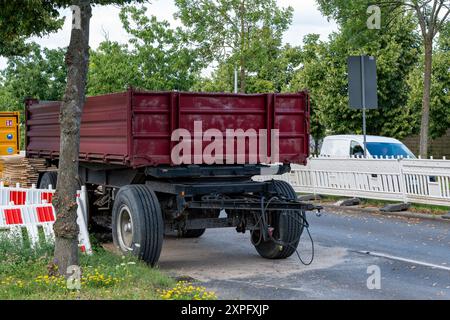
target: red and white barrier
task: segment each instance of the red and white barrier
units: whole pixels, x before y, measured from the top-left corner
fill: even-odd
[[[11,231],[14,235],[21,231],[20,229],[25,228],[33,245],[37,244],[39,240],[38,228],[40,225],[43,229],[46,241],[53,241],[54,237],[53,229],[53,225],[56,219],[54,209],[50,203],[45,205],[36,205],[14,206],[4,206],[0,207],[0,229],[11,229]]]
[[[0,205],[0,229],[4,229],[8,232],[8,236],[12,236],[21,235],[21,229],[25,228],[33,246],[39,243],[39,227],[42,227],[46,241],[54,241],[54,236],[53,225],[56,220],[56,213],[54,208],[50,201],[53,197],[54,191],[50,189],[46,190],[33,189],[7,188],[0,186],[0,194],[3,199],[14,199],[23,205],[17,205],[15,201],[10,201],[8,205]],[[78,206],[77,213],[77,221],[80,231],[78,239],[81,251],[92,254],[92,250],[87,229],[87,192],[84,186],[77,194],[77,202]],[[35,204],[27,204],[33,201],[39,202]]]
[[[19,184],[17,184],[16,187],[5,187],[3,181],[0,184],[0,206],[9,205],[12,203],[15,205],[26,205],[47,203],[51,203],[55,192],[50,184],[49,189],[38,189],[33,185],[31,189],[21,188]]]

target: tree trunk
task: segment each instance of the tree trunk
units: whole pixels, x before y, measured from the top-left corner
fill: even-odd
[[[58,178],[54,204],[57,214],[57,218],[54,226],[55,236],[55,244],[54,261],[61,275],[67,275],[67,268],[72,265],[78,265],[78,235],[76,194],[78,187],[78,164],[81,115],[84,106],[89,57],[89,27],[91,15],[91,6],[89,0],[73,0],[73,23],[70,43],[66,55],[66,63],[68,72],[66,89],[61,107],[60,116],[61,134]]]
[[[424,39],[425,53],[424,76],[424,88],[422,106],[421,133],[420,131],[420,155],[425,158],[428,157],[429,126],[431,96],[432,67],[433,48],[432,39]]]
[[[240,74],[240,93],[245,93],[246,91],[246,78],[245,65],[245,61],[242,57],[241,59]]]
[[[241,31],[240,38],[241,42],[240,55],[240,93],[245,93],[246,91],[246,80],[245,59],[245,39],[246,35],[245,30],[245,2],[246,1],[242,0],[240,8]]]
[[[320,154],[319,143],[320,145],[320,139],[318,138],[314,138],[314,152],[316,156],[319,156]]]

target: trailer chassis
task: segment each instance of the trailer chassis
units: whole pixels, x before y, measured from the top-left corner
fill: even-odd
[[[237,232],[243,233],[250,231],[252,243],[261,256],[271,259],[280,259],[287,258],[295,252],[304,228],[309,227],[306,217],[308,211],[321,210],[321,208],[298,200],[296,192],[288,183],[278,180],[260,182],[252,180],[253,176],[285,173],[290,171],[290,165],[271,167],[260,165],[161,167],[135,169],[101,164],[81,163],[79,172],[81,183],[89,186],[91,207],[95,207],[91,212],[112,217],[112,227],[114,240],[124,252],[131,251],[151,264],[155,264],[159,256],[163,234],[175,231],[182,237],[200,237],[206,229],[235,227]]]

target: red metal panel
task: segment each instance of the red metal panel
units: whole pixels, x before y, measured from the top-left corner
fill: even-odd
[[[195,121],[201,121],[203,132],[212,129],[216,129],[222,132],[225,138],[227,129],[236,130],[241,129],[245,131],[253,129],[258,133],[260,129],[266,129],[265,118],[266,114],[265,105],[266,95],[246,95],[212,94],[204,94],[182,93],[180,96],[180,121],[179,126],[191,132],[194,132],[194,125]],[[250,159],[249,154],[250,149],[248,140],[246,142],[245,151],[247,163]],[[235,154],[234,161],[237,161],[237,146],[235,146],[234,153]],[[203,149],[210,143],[208,142],[203,142]],[[226,151],[224,148],[224,155]]]
[[[127,139],[129,135],[126,121],[128,112],[126,106],[128,96],[124,93],[116,94],[106,95],[88,98],[83,111],[81,128],[80,133],[80,159],[85,160],[101,162],[124,163],[128,155],[127,147],[128,145]],[[30,155],[36,155],[46,157],[57,157],[59,153],[60,137],[59,115],[60,105],[59,101],[28,106],[27,119],[27,153]]]
[[[278,129],[280,132],[280,162],[287,163],[297,163],[304,164],[308,155],[309,145],[309,128],[307,118],[309,117],[308,102],[308,98],[305,93],[301,93],[299,98],[299,95],[276,95],[274,118],[274,129]]]
[[[114,163],[136,167],[162,165],[173,165],[171,158],[171,151],[175,143],[170,140],[173,130],[183,128],[193,133],[194,121],[202,121],[202,130],[217,129],[224,133],[229,129],[255,130],[266,129],[280,129],[280,161],[287,163],[305,163],[309,149],[309,98],[306,92],[295,94],[270,94],[248,95],[135,91],[131,89],[127,92],[88,98],[82,116],[80,151],[80,159],[84,161]],[[57,157],[59,153],[59,103],[29,104],[27,111],[27,151],[30,156]],[[250,149],[247,141],[246,152]],[[204,147],[209,143],[202,143]],[[271,151],[269,142],[269,156]],[[270,143],[270,134],[267,138]]]
[[[133,107],[132,111],[133,115],[132,134],[132,147],[133,153],[132,162],[133,166],[157,165],[162,164],[170,164],[171,136],[171,113],[170,115],[171,93],[135,93],[133,97]]]
[[[81,129],[80,134],[80,151],[81,157],[92,158],[98,158],[107,160],[111,157],[120,157],[125,158],[127,155],[127,141],[128,135],[126,119],[127,119],[127,93],[102,96],[88,98],[83,112]]]
[[[59,137],[60,133],[59,120],[59,103],[46,103],[45,106],[41,105],[31,105],[27,106],[27,131],[26,135],[27,139],[27,150],[37,153],[41,152],[50,155],[54,152],[59,152]]]

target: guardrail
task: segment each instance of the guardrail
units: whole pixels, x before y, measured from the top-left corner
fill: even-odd
[[[281,176],[258,176],[253,179],[260,181],[274,179],[283,180],[290,183],[297,192],[327,195],[363,198],[435,205],[450,206],[450,161],[445,159],[439,160],[432,159],[380,158],[332,158],[314,157],[309,159],[308,166],[292,166],[292,172]]]

